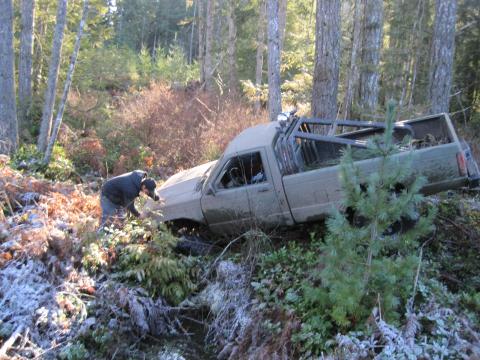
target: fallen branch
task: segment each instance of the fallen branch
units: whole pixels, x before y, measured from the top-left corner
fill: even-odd
[[[2,346],[0,349],[0,359],[6,358],[5,359],[10,358],[6,355],[11,346],[12,347],[15,342],[20,335],[23,330],[23,325],[19,325],[12,335],[10,337]]]

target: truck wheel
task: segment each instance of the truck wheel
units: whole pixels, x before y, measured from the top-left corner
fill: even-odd
[[[221,249],[217,246],[209,242],[200,236],[196,235],[182,235],[179,240],[174,250],[185,255],[200,256],[204,256],[215,252]]]

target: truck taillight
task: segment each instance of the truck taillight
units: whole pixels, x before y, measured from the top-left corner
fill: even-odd
[[[457,153],[457,162],[459,170],[460,175],[462,176],[466,176],[468,175],[467,170],[467,166],[465,156],[463,151]]]

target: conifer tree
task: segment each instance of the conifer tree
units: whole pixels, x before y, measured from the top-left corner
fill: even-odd
[[[407,146],[409,138],[399,145],[393,142],[393,127],[395,116],[394,105],[390,103],[388,107],[386,126],[384,134],[371,140],[368,147],[369,157],[377,157],[377,171],[367,175],[363,175],[353,161],[352,150],[348,148],[341,162],[341,181],[344,194],[343,207],[352,209],[363,225],[351,221],[339,210],[327,222],[329,232],[324,247],[324,259],[325,267],[320,274],[326,294],[327,304],[332,308],[331,315],[332,319],[338,326],[346,327],[366,319],[374,306],[379,301],[384,316],[391,319],[397,317],[400,305],[411,295],[418,259],[416,253],[417,241],[432,230],[433,210],[427,215],[418,216],[417,209],[423,198],[419,191],[426,182],[423,178],[413,176],[411,155],[405,154],[394,155],[399,152],[399,146]],[[407,219],[416,220],[410,229],[398,232],[392,231],[393,226]],[[397,184],[401,184],[405,187],[400,191]]]

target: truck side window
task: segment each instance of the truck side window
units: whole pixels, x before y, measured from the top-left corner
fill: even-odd
[[[217,187],[220,189],[228,189],[265,182],[267,181],[261,157],[260,152],[253,152],[255,153],[246,154],[234,157],[224,166],[224,168],[220,174],[220,179],[217,183]]]

